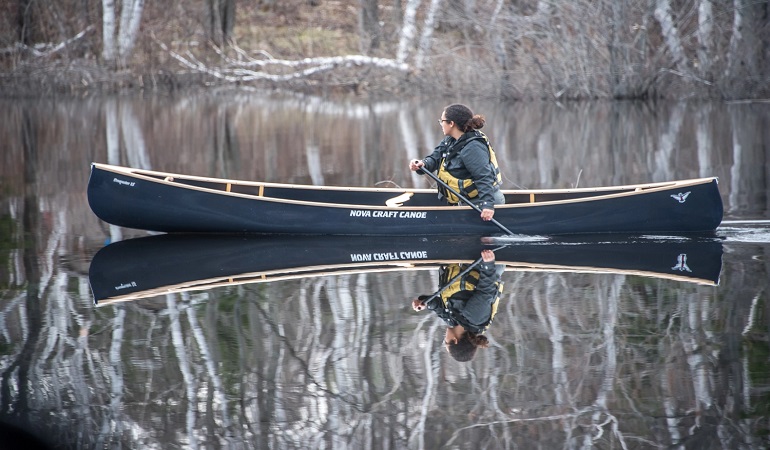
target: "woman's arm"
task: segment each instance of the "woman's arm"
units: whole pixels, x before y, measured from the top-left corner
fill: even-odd
[[[492,256],[483,254],[484,261],[479,265],[479,279],[476,288],[470,298],[461,306],[460,313],[467,320],[472,324],[478,325],[486,323],[489,319],[491,315],[491,307],[498,295],[498,287],[496,283],[501,280],[501,273],[497,271],[494,258],[494,253],[490,250],[485,250]]]
[[[474,140],[466,145],[464,149],[460,152],[460,156],[466,169],[470,174],[478,190],[477,205],[482,209],[489,209],[494,210],[494,185],[495,175],[491,165],[489,151],[486,145],[480,141]]]
[[[424,158],[422,161],[425,169],[431,172],[435,172],[439,167],[440,162],[443,157],[443,153],[448,149],[454,139],[447,135],[434,149],[432,153]]]

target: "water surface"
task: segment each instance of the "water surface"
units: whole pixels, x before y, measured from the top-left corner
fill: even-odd
[[[679,103],[471,104],[488,118],[485,130],[495,146],[507,187],[544,188],[639,183],[718,175],[726,219],[714,237],[692,240],[659,236],[637,237],[643,247],[629,247],[627,242],[598,248],[580,240],[567,244],[519,242],[501,252],[508,263],[499,310],[487,333],[491,344],[468,363],[456,363],[443,349],[444,326],[435,316],[410,310],[410,299],[438,288],[438,265],[394,264],[374,267],[350,261],[342,267],[293,270],[310,260],[331,266],[337,250],[401,247],[395,239],[297,244],[266,241],[235,246],[230,260],[203,256],[193,243],[155,256],[181,257],[172,268],[151,257],[158,244],[133,255],[146,256],[145,275],[178,276],[175,287],[119,302],[95,304],[88,277],[96,253],[106,245],[148,236],[146,232],[118,228],[101,222],[91,213],[84,193],[91,161],[207,176],[322,185],[430,186],[405,168],[409,159],[426,155],[441,136],[437,121],[445,101],[427,99],[369,102],[271,94],[224,93],[176,98],[103,98],[0,102],[0,207],[0,417],[68,448],[435,448],[439,447],[530,448],[535,441],[543,448],[767,448],[770,393],[768,293],[770,234],[768,195],[768,104]],[[439,243],[452,260],[473,261],[482,243]],[[226,281],[192,288],[190,277],[214,266]],[[228,279],[237,267],[259,271],[260,279]],[[109,268],[130,270],[125,252]],[[263,273],[280,260],[294,267]],[[407,245],[434,250],[429,240]],[[267,245],[271,250],[248,252],[250,245]],[[715,279],[694,276],[718,268]]]

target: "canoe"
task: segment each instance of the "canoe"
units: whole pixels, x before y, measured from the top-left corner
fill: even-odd
[[[435,189],[412,189],[314,186],[242,181],[184,175],[93,163],[88,186],[88,199],[91,209],[100,219],[117,226],[161,232],[344,235],[463,235],[486,236],[501,233],[495,224],[481,220],[478,213],[467,206],[447,206],[440,203]],[[496,206],[495,219],[513,233],[532,235],[556,235],[589,233],[658,234],[712,233],[722,220],[723,208],[716,177],[695,179],[635,185],[577,189],[503,190],[507,204]]]
[[[482,249],[494,249],[497,264],[504,264],[507,271],[621,274],[711,285],[718,284],[722,263],[722,243],[716,239],[668,239],[626,237],[622,240],[586,239],[516,241],[498,245],[498,241],[484,242],[479,238],[466,236],[396,237],[334,236],[275,236],[162,234],[112,243],[98,251],[92,260],[89,272],[89,281],[96,303],[100,306],[112,303],[187,291],[200,291],[219,287],[330,275],[432,270],[449,263],[469,263],[477,259]]]

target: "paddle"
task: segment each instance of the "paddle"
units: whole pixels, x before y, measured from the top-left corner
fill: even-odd
[[[416,172],[420,173],[421,172],[428,175],[439,184],[443,187],[451,192],[459,198],[465,203],[472,208],[478,212],[482,213],[481,209],[464,196],[448,185],[431,172],[422,168],[421,168]],[[512,235],[514,234],[504,226],[495,219],[493,217],[490,221],[507,234]]]

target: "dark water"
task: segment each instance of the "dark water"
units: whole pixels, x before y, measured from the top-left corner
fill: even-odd
[[[768,303],[770,233],[768,191],[770,148],[770,104],[675,103],[483,104],[471,105],[485,116],[508,187],[563,187],[637,183],[718,175],[726,216],[715,237],[695,239],[655,236],[562,243],[519,240],[496,250],[498,262],[506,264],[501,305],[487,333],[490,345],[467,364],[452,360],[443,347],[445,325],[431,313],[411,311],[410,299],[436,290],[440,263],[474,260],[485,246],[475,240],[313,239],[175,240],[107,225],[91,214],[85,196],[89,162],[96,161],[199,175],[325,185],[426,186],[406,170],[408,159],[424,155],[440,137],[436,120],[445,101],[429,100],[365,102],[259,94],[223,94],[180,98],[0,101],[0,296],[0,418],[63,448],[686,448],[767,448],[770,443],[770,309]],[[96,274],[120,274],[121,283],[153,283],[156,290],[94,305]],[[429,263],[368,263],[350,256],[412,250],[439,255]]]

